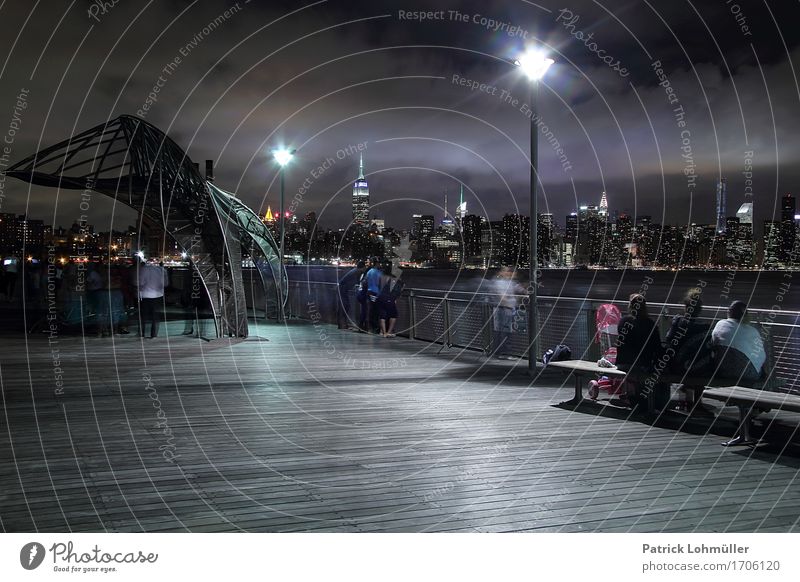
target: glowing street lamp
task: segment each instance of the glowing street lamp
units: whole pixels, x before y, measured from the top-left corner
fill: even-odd
[[[284,314],[283,291],[284,236],[286,213],[284,207],[285,179],[285,168],[290,162],[294,156],[296,149],[280,148],[272,151],[274,158],[280,167],[280,204],[279,215],[280,219],[279,226],[279,262],[278,287],[279,299],[278,320],[282,323],[285,319]]]
[[[529,256],[530,280],[528,291],[529,304],[528,325],[528,369],[531,374],[535,373],[538,353],[537,329],[538,277],[538,216],[537,193],[538,171],[538,135],[536,123],[539,82],[545,74],[554,61],[546,56],[541,50],[529,49],[514,62],[531,82],[529,86],[529,97],[531,113],[530,134],[530,159],[531,163],[530,180],[530,213]]]
[[[543,52],[536,50],[528,50],[516,60],[514,62],[531,81],[539,81],[554,62],[553,59],[548,58]]]
[[[287,148],[282,148],[273,151],[273,155],[275,159],[281,167],[285,166],[291,161],[294,155],[295,150],[285,149]]]

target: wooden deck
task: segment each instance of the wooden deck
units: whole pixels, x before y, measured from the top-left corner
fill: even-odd
[[[521,363],[487,361],[478,354],[448,350],[437,356],[438,346],[401,339],[386,339],[294,322],[287,326],[268,325],[255,332],[264,337],[207,343],[175,335],[154,340],[65,337],[48,346],[46,335],[3,337],[0,357],[3,413],[0,417],[0,527],[6,531],[481,531],[798,531],[800,514],[799,455],[787,439],[797,427],[797,417],[780,417],[769,430],[772,444],[760,449],[727,450],[718,444],[735,433],[734,412],[714,424],[673,415],[654,424],[626,418],[627,412],[606,405],[556,406],[572,395],[572,380],[548,371],[532,385]],[[56,397],[52,346],[63,368],[63,395]]]

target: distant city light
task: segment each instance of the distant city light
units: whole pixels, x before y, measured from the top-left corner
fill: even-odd
[[[273,156],[280,166],[286,166],[292,159],[296,151],[283,148],[272,151]]]
[[[135,253],[135,254],[137,257],[143,260],[144,260],[145,256],[144,252],[141,250],[140,250]]]
[[[181,252],[181,257],[182,259],[186,259],[188,255],[187,254],[185,251],[183,252]]]

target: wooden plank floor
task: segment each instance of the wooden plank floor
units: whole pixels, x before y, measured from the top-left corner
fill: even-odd
[[[4,531],[478,531],[799,531],[800,509],[797,446],[787,443],[799,421],[795,415],[778,415],[769,431],[769,445],[757,451],[724,449],[719,443],[735,431],[733,410],[713,424],[671,416],[654,423],[627,419],[624,411],[606,405],[556,406],[571,396],[573,382],[548,371],[532,385],[521,362],[488,362],[477,354],[450,350],[436,356],[438,346],[397,338],[392,340],[337,330],[333,327],[292,322],[289,326],[261,326],[249,340],[222,340],[208,343],[174,335],[157,339],[60,337],[51,345],[45,336],[3,336],[0,363],[3,413],[0,417],[0,524]],[[64,395],[55,397],[54,355],[61,361]]]

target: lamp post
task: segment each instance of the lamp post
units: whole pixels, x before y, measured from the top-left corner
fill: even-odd
[[[528,369],[530,374],[535,373],[538,350],[537,331],[538,275],[538,216],[537,193],[538,171],[538,133],[536,123],[536,116],[539,87],[539,82],[554,61],[544,55],[541,51],[533,50],[527,50],[515,63],[530,80],[529,95],[531,115],[530,132],[530,212],[529,257],[530,281],[528,291],[529,308],[528,313]]]
[[[282,324],[285,320],[283,292],[284,244],[285,220],[285,210],[284,206],[285,192],[285,168],[292,159],[296,150],[292,149],[281,148],[273,151],[273,156],[280,167],[280,211],[279,234],[279,261],[278,284],[278,322]]]

